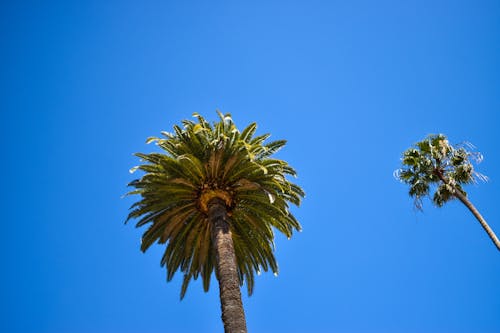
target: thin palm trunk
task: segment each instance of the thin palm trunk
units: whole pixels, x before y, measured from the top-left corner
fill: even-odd
[[[209,223],[211,223],[212,241],[214,245],[216,258],[216,276],[219,282],[219,286],[222,315],[225,333],[247,333],[246,323],[241,296],[238,273],[237,272],[237,265],[232,236],[229,226],[227,214],[227,209],[224,201],[218,198],[213,198],[208,205],[208,213]]]
[[[464,195],[451,184],[447,180],[442,174],[441,172],[436,172],[441,181],[453,187],[453,195],[461,201],[469,210],[475,217],[479,222],[488,235],[499,251],[500,251],[500,242],[493,230],[489,226],[486,221],[473,204],[469,201],[465,195]]]
[[[500,242],[494,232],[489,226],[486,221],[472,203],[459,191],[455,190],[454,195],[456,197],[467,207],[476,218],[489,236],[499,251],[500,251]]]

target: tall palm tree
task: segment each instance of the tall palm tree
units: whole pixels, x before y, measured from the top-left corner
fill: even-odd
[[[181,291],[181,300],[185,294],[190,280],[201,276],[204,290],[208,291],[213,269],[219,285],[222,315],[225,332],[247,332],[240,290],[245,280],[249,295],[253,294],[254,274],[271,269],[277,276],[278,268],[274,254],[274,228],[290,238],[294,229],[300,231],[301,226],[289,210],[289,202],[298,206],[305,193],[301,188],[286,179],[287,175],[296,176],[295,170],[284,161],[270,157],[287,143],[283,140],[264,143],[270,134],[254,136],[257,125],[253,122],[240,133],[229,114],[224,115],[218,112],[220,120],[212,125],[199,115],[194,113],[197,122],[182,120],[183,127],[175,125],[173,133],[162,132],[163,138],[149,137],[146,143],[155,142],[164,153],[136,154],[145,163],[131,170],[141,169],[145,174],[128,184],[135,189],[128,193],[141,195],[141,199],[132,205],[127,221],[132,218],[140,218],[136,226],[150,225],[142,236],[141,251],[145,251],[155,242],[167,245],[160,263],[167,268],[167,282],[172,279],[176,271],[180,270],[184,275]]]
[[[443,134],[430,135],[422,141],[417,143],[403,153],[401,169],[397,170],[396,177],[403,182],[410,185],[409,195],[415,198],[415,205],[418,209],[422,209],[422,198],[430,195],[431,186],[435,191],[431,200],[436,206],[441,207],[447,202],[455,198],[461,201],[470,211],[474,215],[495,245],[500,251],[500,241],[481,214],[469,200],[462,186],[481,180],[486,181],[487,177],[475,171],[472,161],[479,163],[482,159],[482,154],[469,150],[475,148],[469,143],[458,145],[451,145]]]

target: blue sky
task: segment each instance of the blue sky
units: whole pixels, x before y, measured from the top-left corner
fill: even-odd
[[[255,1],[251,2],[135,1],[4,1],[0,6],[0,117],[3,158],[2,255],[0,332],[21,332],[222,332],[217,283],[205,295],[199,282],[192,283],[185,299],[179,302],[180,274],[168,285],[159,263],[162,251],[159,245],[142,254],[139,249],[141,231],[123,223],[133,198],[121,199],[132,176],[127,171],[138,162],[132,153],[153,151],[144,141],[197,112],[214,121],[216,108],[232,114],[239,128],[257,120],[260,133],[271,132],[274,139],[288,139],[288,145],[278,153],[300,172],[297,181],[308,193],[301,207],[293,210],[304,230],[289,241],[277,235],[278,278],[269,273],[258,276],[253,297],[243,297],[250,332],[393,332],[424,333],[500,332],[500,255],[469,211],[455,201],[440,210],[425,202],[423,214],[414,210],[405,186],[392,178],[403,150],[430,133],[446,133],[452,142],[471,141],[486,158],[477,169],[491,178],[489,183],[468,187],[470,197],[494,229],[500,234],[500,167],[498,123],[500,74],[500,3],[496,1],[353,1]]]

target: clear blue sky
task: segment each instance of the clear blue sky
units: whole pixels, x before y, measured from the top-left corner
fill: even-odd
[[[123,223],[133,198],[120,199],[131,179],[128,169],[138,163],[131,153],[155,150],[144,141],[197,112],[214,121],[216,109],[231,113],[239,128],[257,120],[260,133],[269,132],[290,142],[279,154],[299,171],[298,183],[308,192],[302,207],[293,210],[305,229],[290,240],[277,236],[278,278],[269,273],[257,278],[254,296],[243,298],[250,332],[435,333],[500,333],[500,255],[472,215],[457,202],[438,210],[426,202],[423,214],[414,210],[406,188],[392,178],[402,151],[429,133],[446,133],[453,142],[472,141],[486,157],[478,169],[490,177],[491,182],[468,188],[470,197],[496,231],[500,234],[500,119],[500,3],[496,1],[353,1],[253,1],[249,2],[187,1],[3,1],[0,7],[0,93],[3,190],[0,292],[0,332],[101,333],[222,332],[217,283],[205,295],[198,280],[192,284],[184,301],[179,302],[180,274],[168,285],[159,263],[162,251],[158,245],[143,255],[139,250],[141,231]]]

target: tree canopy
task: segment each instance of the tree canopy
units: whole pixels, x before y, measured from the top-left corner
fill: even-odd
[[[409,195],[415,199],[415,205],[418,209],[422,209],[422,198],[426,196],[432,196],[432,201],[436,206],[440,207],[450,200],[455,199],[454,192],[458,191],[466,196],[463,185],[474,183],[478,180],[486,181],[487,177],[474,170],[473,162],[478,163],[482,161],[482,155],[478,152],[472,150],[476,147],[467,142],[457,145],[451,145],[445,135],[440,134],[429,136],[404,152],[402,158],[402,168],[397,170],[395,175],[401,181],[410,186]],[[434,190],[433,194],[430,193]]]
[[[160,264],[166,267],[168,282],[172,279],[176,271],[180,270],[184,275],[181,291],[181,299],[185,295],[189,282],[202,276],[204,290],[208,291],[212,273],[214,269],[213,246],[210,236],[212,227],[207,219],[207,203],[214,198],[222,199],[227,206],[237,263],[240,286],[246,281],[248,293],[252,293],[254,285],[254,274],[270,269],[277,275],[278,267],[274,254],[274,229],[291,238],[294,230],[300,230],[301,226],[289,209],[289,202],[299,206],[304,195],[302,188],[288,180],[286,176],[296,176],[295,170],[284,161],[271,157],[287,143],[283,140],[266,142],[270,134],[255,135],[257,124],[253,123],[241,131],[237,129],[230,115],[218,112],[219,121],[211,124],[198,114],[193,114],[197,121],[183,120],[181,126],[175,125],[172,133],[162,131],[162,137],[149,137],[146,143],[154,143],[164,152],[160,153],[136,153],[143,163],[130,171],[142,170],[145,174],[128,184],[134,189],[127,194],[140,195],[140,200],[133,204],[127,220],[137,218],[137,227],[149,225],[142,237],[141,250],[146,251],[153,243],[166,244],[166,248]]]

